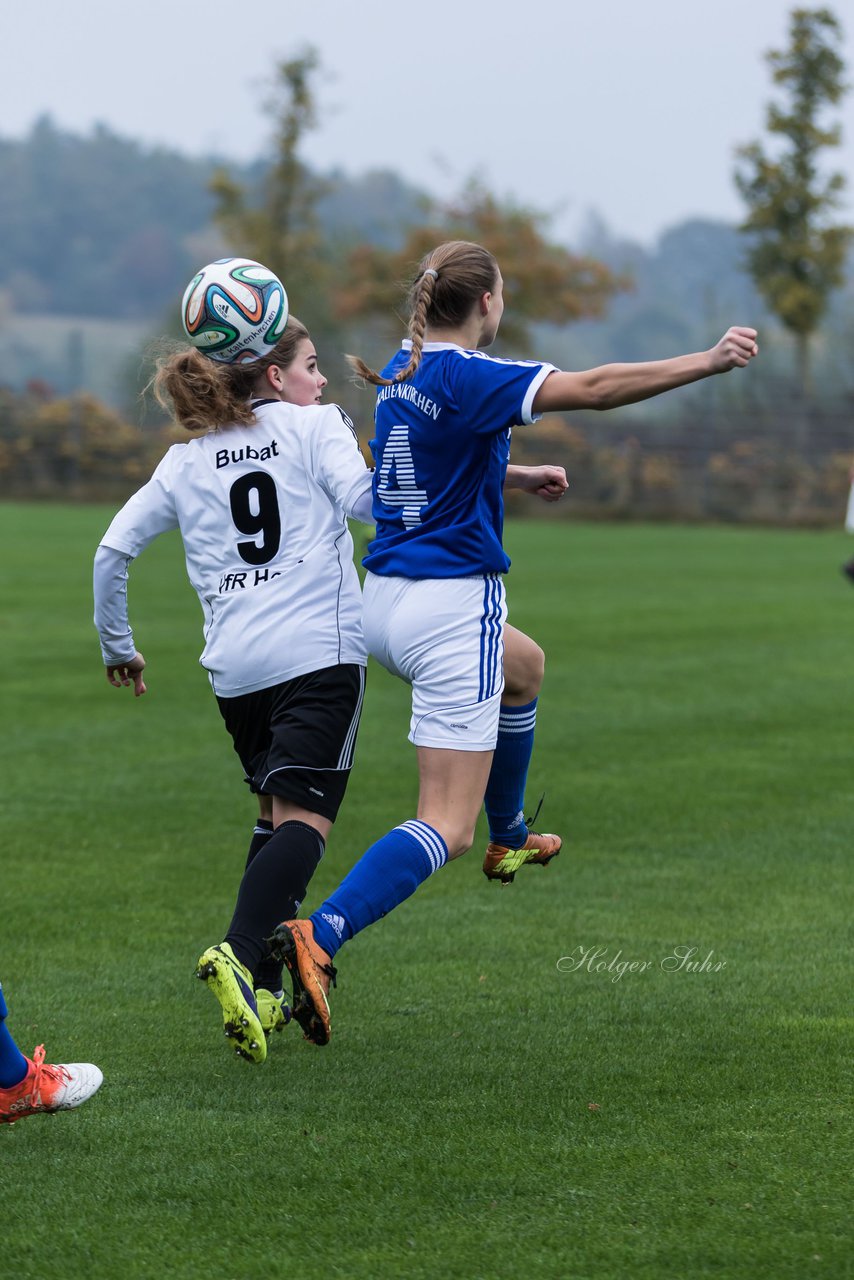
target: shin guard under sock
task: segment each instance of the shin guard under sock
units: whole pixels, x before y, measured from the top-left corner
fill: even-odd
[[[234,914],[225,939],[231,946],[236,956],[256,977],[256,985],[267,986],[268,976],[263,983],[258,981],[256,970],[268,953],[265,940],[280,921],[294,917],[305,895],[308,885],[325,850],[325,841],[313,827],[298,821],[288,821],[281,824],[258,852],[247,867],[240,885]]]
[[[536,718],[537,698],[522,707],[501,705],[498,736],[484,799],[489,828],[490,841],[508,848],[521,848],[529,833],[524,818],[524,800],[528,769],[533,750]]]
[[[411,895],[423,881],[447,861],[448,849],[441,835],[421,820],[410,820],[390,832],[369,848],[333,893],[311,917],[316,942],[332,957],[344,942],[393,909]]]
[[[259,962],[255,976],[255,986],[278,993],[282,990],[282,964],[274,961],[267,956]],[[257,855],[266,845],[273,835],[274,830],[272,821],[259,818],[256,823],[250,843],[245,866],[248,867]]]

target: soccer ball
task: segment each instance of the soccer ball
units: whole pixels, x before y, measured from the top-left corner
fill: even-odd
[[[288,299],[283,285],[273,272],[259,263],[243,258],[234,257],[218,260],[202,268],[191,280],[184,293],[181,308],[183,327],[191,343],[208,357],[221,362],[250,362],[270,353],[285,329],[288,316]]]

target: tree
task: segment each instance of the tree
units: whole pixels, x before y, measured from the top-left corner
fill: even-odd
[[[317,204],[327,186],[311,174],[298,155],[306,134],[317,126],[317,111],[312,84],[320,65],[317,51],[310,46],[300,54],[277,65],[272,91],[264,107],[273,122],[273,161],[264,170],[260,192],[252,193],[225,169],[217,170],[210,186],[216,200],[215,219],[234,253],[259,260],[281,277],[295,310],[313,331],[329,329],[328,291],[331,275],[328,260],[323,253],[316,211]]]
[[[306,133],[318,124],[312,80],[320,65],[316,51],[311,48],[278,66],[273,94],[266,107],[274,122],[274,158],[253,201],[250,191],[222,169],[211,184],[217,203],[215,218],[233,252],[256,258],[277,272],[285,284],[292,308],[309,327],[326,361],[325,351],[340,347],[348,324],[358,321],[360,341],[388,323],[401,299],[400,281],[427,249],[447,238],[473,238],[486,244],[499,259],[513,310],[501,326],[504,338],[525,343],[532,320],[560,322],[601,315],[611,295],[630,284],[597,260],[575,255],[545,238],[546,216],[497,200],[475,182],[444,208],[424,198],[424,216],[416,227],[401,228],[402,248],[393,249],[363,242],[352,248],[352,237],[323,238],[317,206],[336,189],[335,182],[318,180],[298,158]],[[333,369],[328,369],[337,398],[346,400],[347,390],[338,383]],[[353,345],[348,335],[344,349]]]
[[[757,141],[738,149],[742,165],[734,175],[750,213],[740,229],[749,235],[748,269],[770,308],[795,337],[800,390],[806,394],[810,381],[810,339],[825,312],[831,291],[843,283],[846,250],[854,229],[830,221],[846,182],[841,172],[822,177],[818,165],[822,149],[840,145],[841,127],[821,123],[825,109],[838,103],[848,88],[843,79],[844,64],[840,55],[841,28],[834,14],[828,9],[796,9],[791,12],[789,48],[766,54],[774,82],[782,88],[786,99],[784,105],[769,104],[766,119],[767,131],[785,141],[776,155],[769,155]]]
[[[410,231],[402,248],[394,251],[364,244],[351,253],[345,278],[338,292],[338,315],[344,319],[376,315],[388,316],[401,301],[401,282],[412,276],[419,260],[435,245],[451,239],[469,239],[483,244],[498,258],[510,306],[502,321],[501,336],[507,342],[523,346],[529,344],[531,324],[538,322],[565,324],[578,319],[602,316],[613,294],[630,287],[630,280],[593,258],[574,254],[547,239],[547,215],[498,200],[477,182],[472,182],[455,201],[434,208],[426,223]]]

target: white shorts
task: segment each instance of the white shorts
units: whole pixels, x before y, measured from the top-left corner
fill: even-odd
[[[445,579],[412,579],[367,573],[364,586],[364,633],[369,652],[378,662],[412,686],[412,713],[409,738],[415,745],[473,751],[491,750],[495,748],[503,684],[504,626],[507,614],[503,579],[498,575]]]

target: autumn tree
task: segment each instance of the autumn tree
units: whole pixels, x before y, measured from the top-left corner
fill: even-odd
[[[547,216],[496,198],[477,183],[471,183],[458,198],[443,206],[425,198],[423,219],[414,227],[400,228],[401,248],[391,249],[365,243],[356,248],[323,240],[317,206],[333,186],[313,175],[299,156],[306,137],[319,121],[313,83],[320,64],[316,51],[311,48],[279,65],[266,107],[273,124],[273,157],[259,191],[252,192],[225,170],[218,171],[211,186],[217,201],[215,219],[232,251],[261,261],[279,274],[288,292],[292,309],[311,329],[333,382],[330,391],[345,402],[354,388],[336,381],[333,353],[379,339],[386,332],[402,302],[402,285],[423,253],[444,239],[465,238],[483,242],[499,260],[511,306],[501,327],[504,342],[526,346],[533,321],[563,323],[602,314],[612,296],[630,282],[594,259],[574,254],[547,238]]]
[[[824,120],[827,108],[836,105],[847,90],[840,51],[841,28],[834,14],[827,8],[813,10],[798,8],[791,12],[788,48],[766,54],[774,82],[783,92],[783,102],[768,105],[766,129],[781,145],[770,154],[758,140],[738,149],[741,165],[736,171],[736,184],[750,211],[741,229],[749,236],[748,267],[759,290],[781,323],[795,336],[800,390],[805,394],[810,384],[810,339],[823,317],[831,291],[843,283],[846,252],[853,230],[832,220],[845,184],[842,173],[821,174],[819,161],[823,149],[840,145],[841,128]]]
[[[509,305],[501,324],[502,341],[522,349],[529,345],[531,327],[535,322],[560,324],[602,315],[614,294],[631,286],[629,280],[593,258],[577,255],[547,238],[548,216],[498,199],[474,181],[454,201],[433,207],[422,225],[410,230],[401,249],[392,250],[364,244],[352,252],[337,297],[338,315],[344,319],[401,315],[404,290],[420,259],[437,244],[452,239],[469,239],[485,245],[499,261]]]
[[[84,392],[56,399],[47,385],[32,381],[22,394],[0,388],[0,496],[60,496],[66,499],[125,496],[142,484],[175,436],[170,431],[152,432],[139,431],[92,395]]]
[[[252,192],[223,167],[216,172],[210,186],[216,200],[215,219],[233,253],[259,260],[283,279],[293,309],[313,331],[329,328],[328,297],[332,278],[323,246],[315,208],[327,188],[305,165],[298,154],[307,134],[318,125],[318,115],[313,82],[320,65],[317,51],[310,47],[298,55],[277,65],[271,91],[264,107],[272,122],[272,161],[265,169],[260,191]]]

